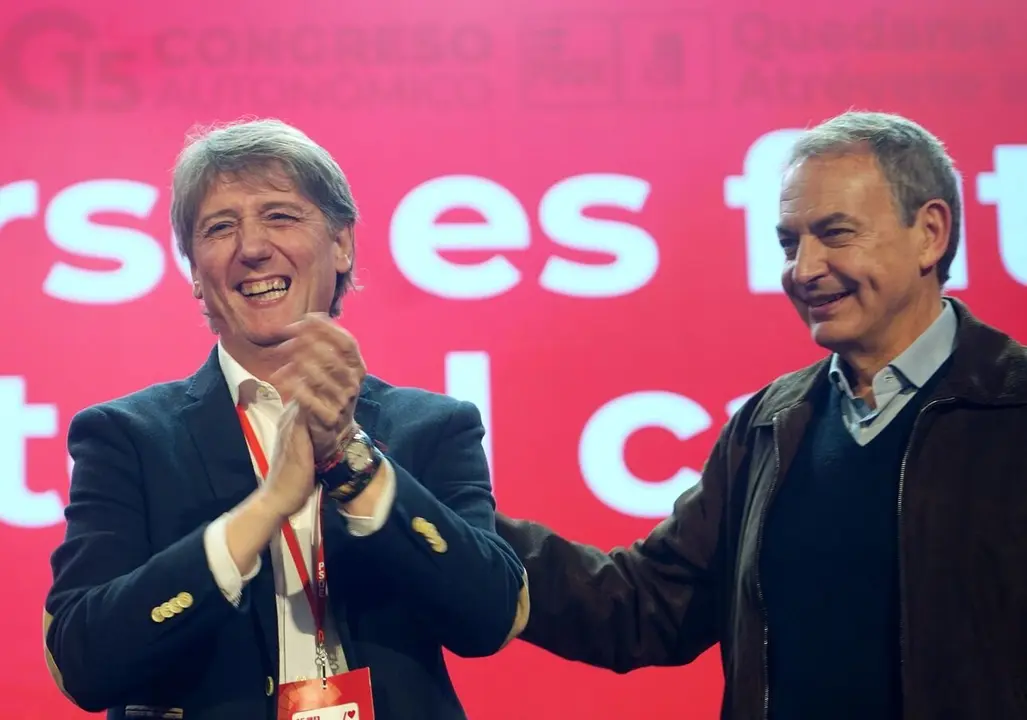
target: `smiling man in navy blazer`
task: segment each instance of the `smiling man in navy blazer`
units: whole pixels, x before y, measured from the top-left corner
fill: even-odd
[[[518,558],[495,531],[494,500],[481,440],[484,431],[475,406],[427,391],[393,387],[367,374],[355,339],[333,321],[352,276],[356,209],[348,183],[332,157],[297,129],[266,119],[221,127],[192,139],[178,159],[173,182],[172,221],[182,250],[191,263],[195,292],[219,341],[193,377],[156,386],[79,412],[69,429],[69,448],[74,461],[65,539],[51,557],[54,581],[45,603],[44,625],[47,665],[62,691],[80,707],[116,718],[276,718],[279,692],[292,684],[369,669],[377,719],[464,718],[444,663],[442,648],[467,658],[494,654],[522,629],[527,617],[527,579]]]

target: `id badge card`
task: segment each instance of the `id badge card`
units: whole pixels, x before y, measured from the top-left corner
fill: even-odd
[[[321,679],[309,680],[283,684],[279,687],[277,720],[374,720],[370,673],[368,668],[359,668],[348,672],[327,677],[323,683]]]

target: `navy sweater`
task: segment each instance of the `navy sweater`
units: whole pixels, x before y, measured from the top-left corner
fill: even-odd
[[[898,535],[898,491],[901,463],[919,410],[944,372],[946,364],[872,441],[863,447],[856,443],[843,423],[840,391],[832,385],[817,399],[815,413],[791,466],[780,482],[766,520],[760,566],[762,588],[767,609],[770,719],[775,720],[900,720],[901,714]]]

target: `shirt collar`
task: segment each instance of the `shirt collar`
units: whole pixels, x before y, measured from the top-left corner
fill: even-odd
[[[242,366],[237,360],[231,356],[219,341],[217,346],[219,363],[229,389],[233,404],[242,404],[245,408],[255,401],[279,398],[277,391],[268,383],[259,380]]]
[[[952,305],[947,299],[943,299],[943,310],[937,319],[902,353],[878,373],[878,376],[890,368],[909,386],[919,389],[931,378],[952,353],[957,332],[958,320]],[[844,371],[841,358],[838,354],[834,354],[831,359],[829,373],[830,380],[850,398],[855,397]]]

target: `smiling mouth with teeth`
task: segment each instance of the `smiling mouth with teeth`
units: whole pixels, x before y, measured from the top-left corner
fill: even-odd
[[[265,301],[274,300],[283,297],[287,292],[291,284],[288,278],[279,277],[270,279],[245,282],[239,284],[237,288],[240,293],[245,297]]]

